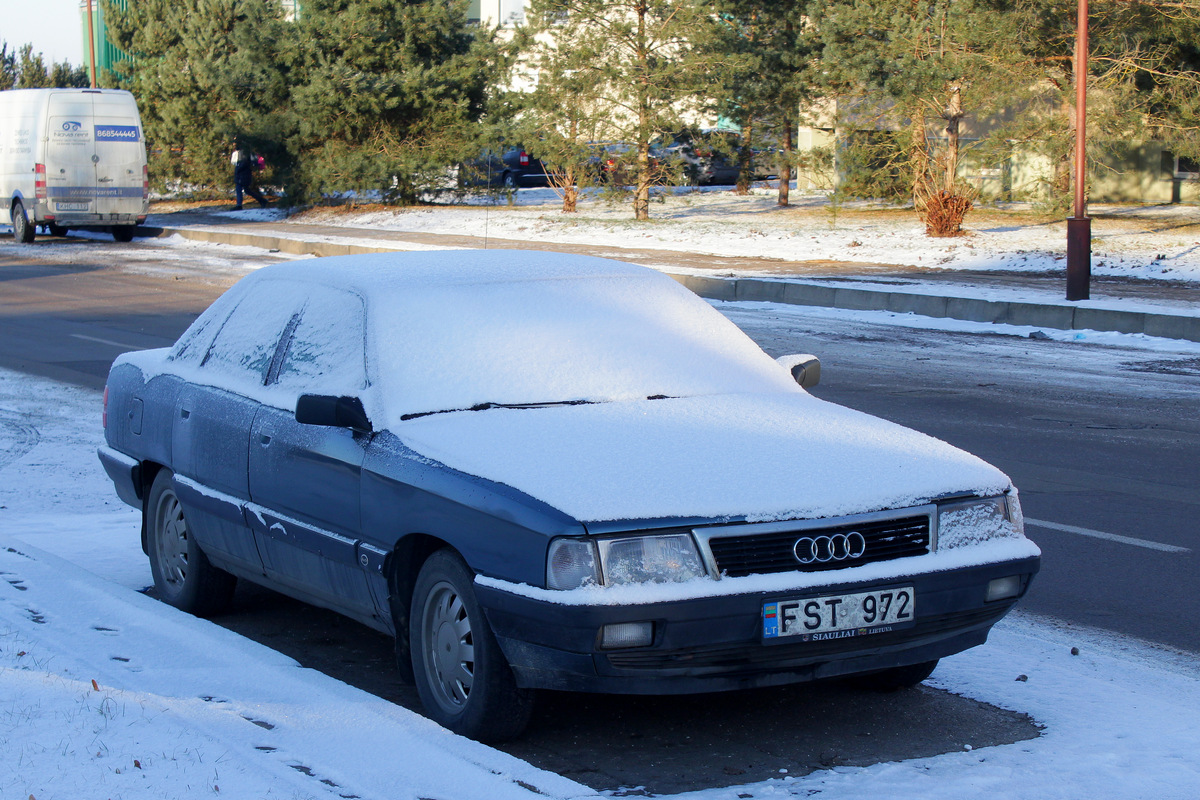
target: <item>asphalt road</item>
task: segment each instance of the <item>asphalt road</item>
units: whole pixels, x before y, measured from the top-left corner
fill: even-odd
[[[1200,466],[1200,360],[1093,346],[874,326],[794,309],[732,307],[725,310],[771,353],[814,352],[823,360],[823,381],[814,394],[920,429],[976,453],[1008,472],[1020,488],[1030,534],[1044,549],[1044,568],[1022,607],[1069,625],[1092,626],[1200,653],[1200,598],[1196,597]],[[1037,733],[1030,720],[929,688],[880,697],[842,685],[684,698],[595,698],[579,695],[548,695],[528,736],[504,749],[520,757],[603,790],[637,787],[659,794],[743,783],[840,764],[869,764],[1027,738]],[[111,359],[124,350],[168,345],[232,278],[232,272],[208,269],[180,273],[169,250],[144,241],[135,246],[39,239],[35,259],[0,237],[0,366],[100,389]],[[238,609],[220,622],[318,669],[409,707],[417,707],[412,691],[395,681],[387,638],[334,616],[250,586],[239,591]]]

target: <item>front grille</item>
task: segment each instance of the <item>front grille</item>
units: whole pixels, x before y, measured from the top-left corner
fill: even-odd
[[[838,525],[834,527],[797,530],[753,535],[712,536],[708,541],[719,573],[731,577],[791,571],[818,571],[836,569],[928,553],[930,546],[930,523],[927,514],[908,517]],[[798,539],[805,537],[848,535],[853,532],[861,533],[867,543],[861,557],[819,563],[803,564],[795,556],[794,547]]]

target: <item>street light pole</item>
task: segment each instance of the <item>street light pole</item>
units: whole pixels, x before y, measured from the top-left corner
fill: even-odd
[[[92,88],[97,88],[96,62],[95,49],[95,36],[93,22],[93,4],[92,0],[87,0],[88,39],[89,45],[89,61],[91,77],[90,84]]]
[[[1074,186],[1074,217],[1067,219],[1067,284],[1066,297],[1068,301],[1085,300],[1089,298],[1091,263],[1091,219],[1087,217],[1086,200],[1086,96],[1088,49],[1088,0],[1078,0],[1077,36],[1074,68],[1076,87],[1075,153]]]

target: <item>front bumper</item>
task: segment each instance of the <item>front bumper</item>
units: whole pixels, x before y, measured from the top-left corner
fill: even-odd
[[[1024,595],[1041,562],[1037,555],[1019,559],[879,580],[822,584],[788,591],[757,592],[628,605],[588,605],[556,604],[528,594],[508,591],[492,583],[476,583],[476,594],[521,687],[628,694],[680,694],[780,685],[885,669],[939,659],[985,642],[989,629]],[[766,640],[762,638],[762,605],[774,600],[847,594],[898,586],[913,586],[917,600],[913,626],[881,633],[820,641],[798,641],[801,637]],[[598,648],[600,629],[608,623],[653,621],[655,638],[650,646],[606,651]],[[987,585],[992,579],[1021,575],[1019,595],[999,601],[986,602]]]

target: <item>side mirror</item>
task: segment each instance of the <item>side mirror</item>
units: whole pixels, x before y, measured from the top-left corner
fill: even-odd
[[[778,357],[776,361],[791,372],[792,376],[801,387],[807,389],[818,385],[820,379],[821,367],[819,359],[815,356],[810,354],[792,354]]]
[[[373,431],[372,425],[364,410],[361,400],[357,397],[341,397],[305,394],[300,396],[296,406],[295,417],[298,423],[331,427],[340,427],[368,433]]]

